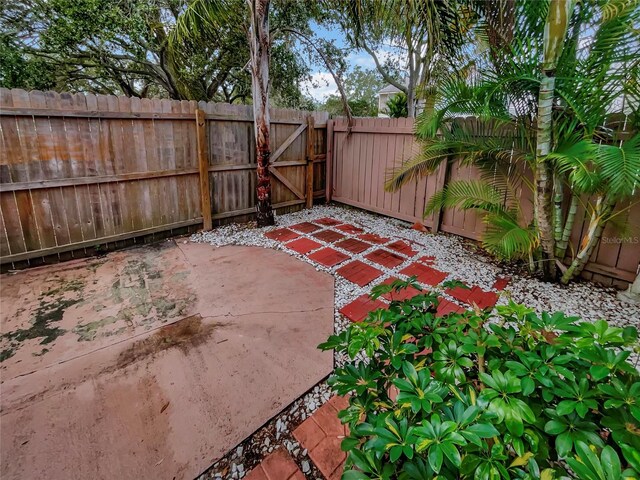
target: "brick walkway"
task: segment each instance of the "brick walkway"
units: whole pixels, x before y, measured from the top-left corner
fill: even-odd
[[[335,268],[335,274],[361,287],[372,286],[378,283],[377,279],[391,275],[392,279],[386,279],[385,283],[397,278],[406,278],[414,275],[425,290],[440,284],[448,278],[451,279],[450,274],[435,267],[436,259],[431,256],[416,257],[420,247],[405,239],[380,237],[358,226],[345,223],[333,218],[327,217],[274,230],[265,234],[269,238],[281,242],[285,248],[292,250],[327,268]],[[482,309],[492,308],[498,300],[498,293],[508,285],[510,279],[498,277],[490,290],[485,290],[477,285],[470,285],[466,288],[447,289],[441,299],[437,315],[443,315],[463,311],[467,308],[475,306]],[[421,292],[413,288],[389,294],[376,301],[371,301],[364,295],[343,306],[339,311],[352,321],[362,321],[370,311],[385,307],[389,301],[409,299]],[[359,256],[376,265],[367,264],[353,256]]]
[[[371,287],[379,283],[389,283],[399,278],[415,276],[423,291],[412,288],[387,294],[376,300],[371,300],[368,295],[362,295],[340,308],[340,313],[353,322],[362,321],[371,311],[386,307],[390,301],[408,299],[451,278],[449,273],[435,268],[436,258],[429,256],[417,257],[419,248],[406,239],[384,238],[355,225],[348,224],[332,218],[324,218],[274,230],[264,235],[282,243],[284,247],[306,256],[315,263],[334,269],[334,273],[360,287]],[[310,459],[327,480],[340,480],[347,455],[340,448],[341,441],[348,432],[337,417],[338,411],[348,406],[346,398],[334,396],[293,431],[294,437],[308,452]],[[461,312],[474,305],[482,309],[491,308],[496,304],[499,292],[508,286],[509,278],[497,278],[490,290],[485,290],[476,285],[445,290],[440,299],[437,315],[446,315],[453,312]],[[285,449],[281,448],[271,454],[245,478],[252,480],[296,480],[305,478]],[[369,265],[353,256],[363,257],[377,266]],[[382,282],[376,280],[382,277],[389,277]]]

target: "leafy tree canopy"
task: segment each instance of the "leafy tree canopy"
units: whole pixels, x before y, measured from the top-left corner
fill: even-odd
[[[349,104],[353,115],[357,117],[375,117],[378,113],[378,92],[385,84],[381,76],[376,70],[368,69],[364,69],[360,66],[356,66],[344,75],[343,81]],[[341,98],[337,95],[330,95],[319,108],[326,111],[335,116],[344,114],[344,108]]]

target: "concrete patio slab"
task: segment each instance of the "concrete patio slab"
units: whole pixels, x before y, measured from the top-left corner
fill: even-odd
[[[332,371],[332,354],[315,348],[333,332],[333,278],[284,253],[269,249],[233,246],[216,248],[206,245],[165,243],[160,247],[146,247],[118,252],[102,258],[50,266],[1,276],[2,394],[0,401],[1,477],[5,479],[24,478],[193,478]]]

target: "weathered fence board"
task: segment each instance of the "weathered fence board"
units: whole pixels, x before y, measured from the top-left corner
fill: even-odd
[[[481,239],[485,226],[480,215],[473,211],[446,209],[423,219],[423,211],[431,196],[450,181],[481,178],[479,173],[474,167],[462,166],[456,158],[447,169],[444,162],[438,171],[431,175],[409,183],[393,194],[384,190],[384,183],[388,173],[394,166],[414,156],[419,150],[413,134],[413,119],[356,119],[349,133],[345,119],[331,120],[332,142],[328,149],[332,154],[333,163],[326,167],[331,176],[327,196],[336,201],[410,222],[420,221],[433,230],[438,230],[477,240]],[[611,224],[605,230],[602,241],[592,256],[584,276],[606,284],[619,284],[634,281],[640,259],[640,243],[633,233],[626,238]],[[578,212],[571,239],[571,249],[576,250],[586,230],[588,223],[587,212],[581,207]],[[517,188],[521,199],[520,206],[524,219],[531,219],[533,214],[533,201],[531,191],[520,184]],[[637,229],[640,224],[640,204],[636,198],[631,209],[623,214]],[[491,133],[479,127],[474,119],[459,119],[466,128],[480,135]],[[620,211],[627,205],[620,205]]]
[[[251,107],[213,103],[0,89],[0,254],[3,263],[16,262],[199,224],[246,216],[253,213],[255,202],[255,145]],[[278,176],[273,178],[273,202],[277,212],[302,208],[307,202],[307,178],[313,179],[313,192],[325,194],[324,177],[327,113],[272,109],[272,151],[280,151],[276,166]],[[199,161],[196,112],[200,108],[203,112],[203,160]],[[209,215],[203,215],[202,189],[208,187]],[[307,165],[310,156],[308,143],[313,146],[312,175]],[[307,123],[310,116],[316,121],[309,138]]]

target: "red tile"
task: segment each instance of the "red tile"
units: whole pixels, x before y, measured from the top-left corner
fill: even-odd
[[[331,404],[327,403],[315,412],[314,412],[312,417],[327,436],[345,436],[345,427],[338,418],[336,409]]]
[[[333,226],[345,223],[329,217],[324,217],[313,221],[314,223],[325,226]]]
[[[362,233],[364,230],[360,228],[353,225],[348,224],[344,224],[336,227],[338,229],[347,233],[351,234]]]
[[[371,244],[352,238],[348,238],[336,243],[336,246],[355,254],[361,253],[371,247]]]
[[[348,259],[348,256],[331,248],[327,247],[316,252],[307,257],[327,267],[331,267],[336,265]]]
[[[467,300],[472,292],[471,288],[456,287],[454,288],[449,288],[445,290],[445,294],[446,293],[454,298],[463,302],[467,302]]]
[[[394,251],[410,257],[414,256],[417,252],[413,250],[411,246],[403,241],[399,240],[389,244],[385,247]]]
[[[456,304],[444,298],[440,298],[440,301],[437,309],[436,316],[441,317],[447,315],[451,313],[460,313],[464,312],[464,308],[463,308]]]
[[[285,448],[279,448],[273,452],[262,461],[261,466],[265,472],[269,480],[280,480],[287,479],[294,474],[298,467],[290,456]]]
[[[424,256],[420,258],[417,261],[426,265],[433,265],[435,262],[436,258],[433,256]]]
[[[346,279],[362,287],[368,284],[383,274],[381,271],[358,260],[356,260],[341,267],[337,270],[337,273]]]
[[[390,239],[381,237],[375,234],[367,233],[359,235],[358,234],[358,238],[367,242],[369,242],[375,244],[383,244],[389,242]]]
[[[319,243],[307,238],[301,238],[285,244],[286,247],[291,249],[301,254],[305,254],[311,251],[322,247],[322,244]]]
[[[417,290],[413,287],[409,287],[398,291],[393,291],[383,295],[383,299],[384,298],[389,301],[402,301],[410,299],[419,294],[422,293],[422,290]],[[389,284],[398,279],[394,277],[388,279],[383,282],[383,284]]]
[[[265,237],[283,242],[288,242],[286,241],[292,240],[299,237],[299,234],[290,230],[286,228],[281,228],[279,229],[273,230],[269,232],[265,233]]]
[[[391,252],[382,249],[378,249],[366,255],[365,258],[381,265],[389,268],[393,268],[403,263],[405,260],[404,258],[395,253]]]
[[[338,412],[345,409],[349,407],[349,396],[334,395],[328,402],[334,409]]]
[[[299,232],[304,233],[310,233],[320,229],[322,227],[320,227],[309,222],[304,222],[288,227]]]
[[[482,290],[480,287],[474,286],[471,293],[466,301],[471,305],[477,305],[481,309],[485,309],[494,307],[498,299],[498,294],[494,292]]]
[[[509,283],[511,279],[510,277],[497,277],[496,281],[495,282],[492,287],[494,289],[500,291],[504,290]]]
[[[332,478],[332,474],[339,468],[341,468],[346,458],[346,453],[341,450],[340,446],[342,439],[336,436],[334,437],[326,437],[313,449],[308,452],[311,459],[326,479]]]
[[[293,431],[293,435],[303,448],[310,450],[317,446],[320,441],[326,436],[324,432],[317,423],[312,416],[308,418]]]
[[[382,308],[386,308],[385,304],[379,300],[371,300],[368,295],[362,295],[352,302],[346,305],[340,309],[340,313],[346,316],[350,320],[354,322],[359,322],[366,318],[369,312]]]
[[[345,238],[345,235],[339,233],[332,230],[325,230],[320,232],[314,233],[312,236],[322,241],[330,243],[337,241],[341,239]]]
[[[419,222],[417,222],[413,224],[411,228],[418,231],[424,232],[428,232],[428,231],[427,227],[423,224]]]
[[[448,274],[437,270],[428,266],[418,263],[413,263],[399,272],[409,276],[416,276],[418,282],[429,285],[435,286],[445,280]]]
[[[269,480],[261,465],[258,465],[248,473],[246,477],[244,477],[244,480]]]

